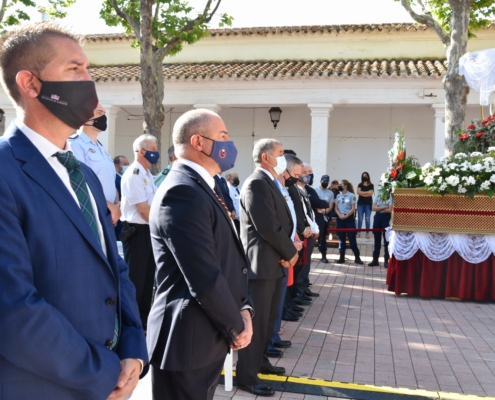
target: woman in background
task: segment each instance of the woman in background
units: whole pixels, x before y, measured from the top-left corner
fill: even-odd
[[[372,202],[374,191],[374,186],[370,180],[370,176],[368,172],[363,172],[361,178],[361,182],[358,186],[357,193],[359,196],[357,204],[358,218],[358,229],[362,229],[363,215],[365,216],[366,234],[366,238],[370,238],[369,230],[370,228],[370,219],[372,208]],[[358,238],[361,235],[358,233]]]

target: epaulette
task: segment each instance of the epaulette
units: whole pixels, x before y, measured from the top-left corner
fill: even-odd
[[[139,175],[137,174],[139,174],[139,170],[140,169],[136,168],[133,170],[133,174]]]
[[[67,138],[70,140],[73,140],[78,138],[80,136],[78,132],[76,131],[77,132]]]

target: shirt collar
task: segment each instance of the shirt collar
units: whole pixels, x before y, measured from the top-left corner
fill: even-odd
[[[96,143],[92,141],[92,140],[84,131],[80,130],[78,132],[79,137],[86,143],[90,143],[97,146],[98,144],[98,142]]]
[[[199,174],[205,181],[212,190],[214,190],[215,185],[215,181],[213,177],[209,174],[205,168],[198,164],[190,160],[182,158],[177,158],[176,163],[180,163],[187,166],[191,168]],[[173,167],[172,165],[172,169],[174,169],[175,163]]]
[[[265,169],[261,167],[257,167],[258,169],[262,171],[266,174],[267,174],[270,179],[272,180],[276,179],[275,178],[272,173]]]
[[[46,159],[52,157],[55,153],[60,152],[72,151],[69,143],[66,139],[65,149],[61,149],[44,137],[33,130],[27,126],[20,120],[16,118],[15,124],[25,135],[40,152]]]

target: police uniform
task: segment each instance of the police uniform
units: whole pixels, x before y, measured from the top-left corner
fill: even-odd
[[[136,297],[138,304],[142,323],[145,330],[147,326],[147,320],[151,307],[154,281],[156,265],[153,254],[149,227],[149,223],[140,214],[137,207],[138,203],[147,202],[150,206],[157,189],[155,185],[153,176],[138,161],[134,161],[124,173],[122,176],[121,187],[122,194],[121,207],[122,215],[121,220],[125,221],[129,224],[129,228],[124,227],[123,235],[127,229],[134,230],[134,234],[129,239],[123,243],[124,258],[129,268],[129,275],[136,288]]]
[[[374,229],[386,228],[390,226],[391,213],[382,211],[380,211],[375,213],[373,224]],[[378,258],[380,254],[382,232],[374,232],[374,242],[373,261],[378,262]],[[379,207],[389,206],[392,204],[392,200],[391,196],[387,201],[379,201],[380,190],[373,197],[373,204],[375,204]],[[385,269],[388,265],[389,254],[388,249],[388,241],[387,243],[385,232],[383,232],[384,244],[384,249]]]
[[[347,215],[351,210],[353,205],[357,204],[357,196],[349,190],[346,194],[340,193],[337,197],[335,202],[340,214]],[[350,243],[352,250],[356,257],[359,257],[360,252],[357,246],[356,237],[356,232],[338,232],[339,242],[339,252],[343,255],[346,250],[346,233]],[[337,216],[337,229],[342,228],[348,228],[355,229],[356,227],[355,218],[354,214],[345,219],[341,219]]]
[[[115,186],[116,174],[114,163],[109,153],[99,141],[93,142],[85,132],[80,131],[78,135],[69,139],[71,148],[76,158],[90,167],[97,176],[101,183],[106,200],[112,203],[115,203],[116,197],[116,190]]]
[[[319,227],[320,233],[318,240],[318,248],[323,257],[326,259],[327,247],[327,231],[329,218],[329,214],[325,214],[320,216],[323,218],[318,218]],[[314,189],[318,195],[320,199],[324,200],[330,204],[334,203],[334,195],[333,191],[329,189],[324,189],[320,187]]]

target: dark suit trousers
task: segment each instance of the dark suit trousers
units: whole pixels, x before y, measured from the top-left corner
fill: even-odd
[[[260,380],[257,375],[260,371],[262,367],[267,367],[271,365],[267,357],[264,355],[270,343],[276,321],[280,303],[283,277],[277,279],[257,280],[249,280],[249,290],[255,311],[255,315],[253,319],[253,335],[250,345],[238,352],[238,360],[236,370],[236,378],[237,382],[247,386],[259,384]]]
[[[162,370],[155,366],[151,365],[152,379],[152,388],[153,400],[212,400],[214,395],[223,366],[225,360],[222,358],[216,362],[200,369],[184,371],[172,371]]]
[[[124,257],[125,261],[129,268],[129,276],[136,288],[136,298],[138,305],[142,324],[144,329],[147,330],[147,320],[151,308],[156,266],[152,249],[150,232],[148,225],[136,225],[138,229],[135,235],[130,238],[126,243],[123,243]]]
[[[309,276],[311,264],[311,256],[316,243],[315,239],[310,238],[308,241],[308,263],[301,266],[297,266],[294,270],[295,274],[294,279],[295,281],[293,287],[292,285],[291,293],[293,297],[298,293],[302,294],[309,286]]]

